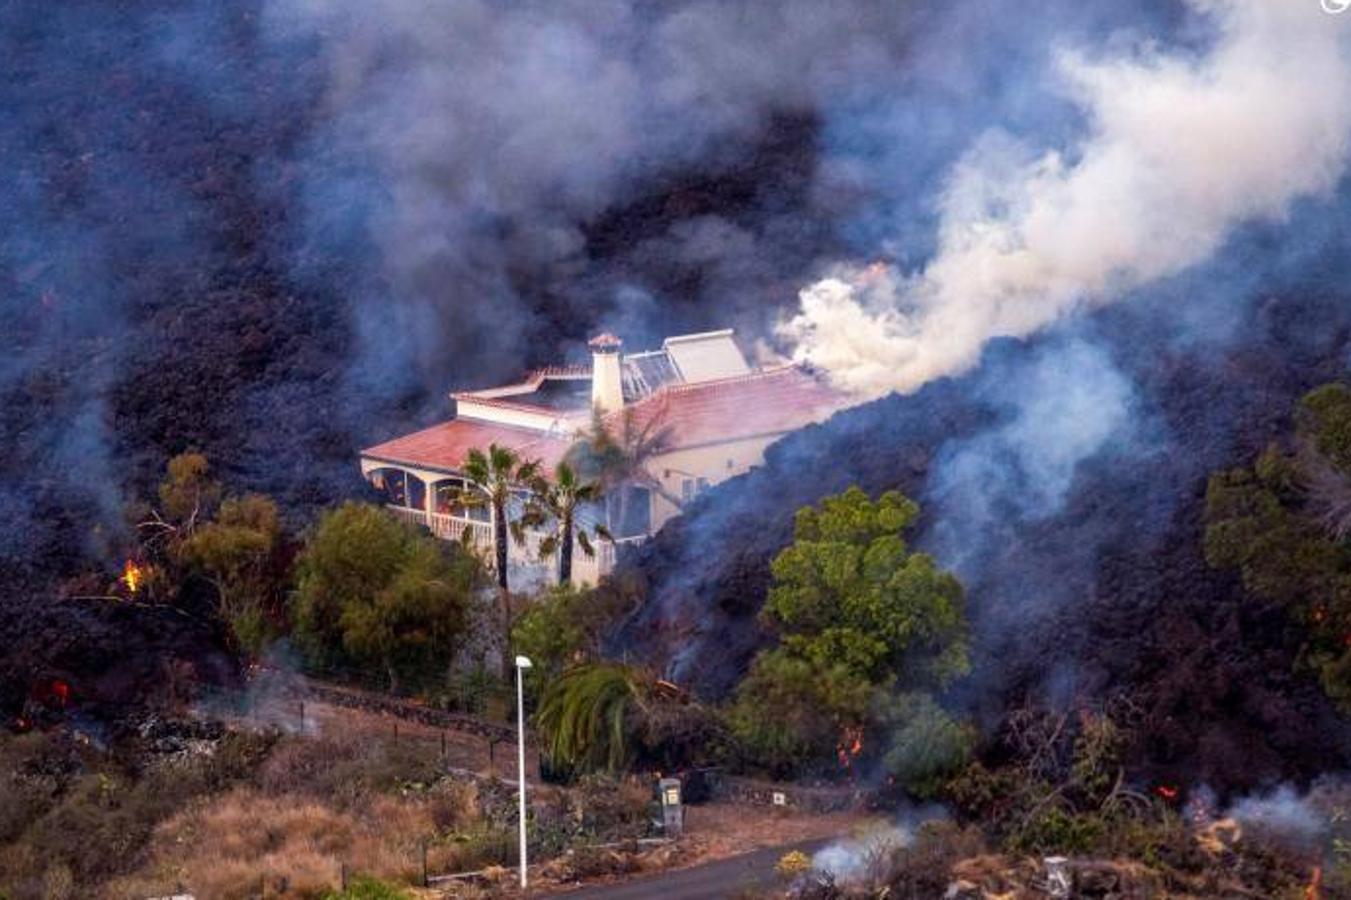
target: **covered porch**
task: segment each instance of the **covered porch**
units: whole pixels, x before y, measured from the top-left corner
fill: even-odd
[[[386,508],[404,521],[427,528],[437,538],[465,543],[476,551],[490,570],[495,567],[493,510],[487,505],[464,504],[463,496],[477,487],[461,473],[436,470],[362,458],[361,463],[362,475],[382,495]],[[631,514],[629,527],[612,529],[615,540],[593,540],[595,555],[589,557],[575,544],[572,562],[572,580],[574,584],[596,584],[613,569],[618,555],[647,538],[646,529],[636,530]],[[553,533],[548,530],[526,530],[524,543],[509,542],[508,563],[518,584],[534,586],[557,581],[558,556],[542,557],[539,552],[540,544]],[[609,520],[611,516],[606,508],[598,507],[588,512],[587,518],[591,523]],[[514,518],[525,505],[523,493],[507,514]]]

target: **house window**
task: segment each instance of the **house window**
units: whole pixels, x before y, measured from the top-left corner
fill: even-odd
[[[681,496],[683,501],[687,502],[693,499],[696,491],[695,479],[684,478],[681,484]]]
[[[651,529],[651,501],[649,489],[637,487],[628,487],[611,493],[606,496],[607,514],[611,535],[617,539],[647,535]]]
[[[488,522],[491,518],[491,511],[486,502],[470,504],[465,502],[465,492],[473,489],[472,483],[460,478],[452,478],[437,482],[435,489],[435,513],[473,521]]]
[[[381,495],[386,504],[401,507],[421,510],[425,508],[426,486],[422,480],[399,469],[389,468],[381,468],[372,471],[368,476],[369,481]]]
[[[708,479],[702,477],[697,479],[697,492],[701,493],[710,487],[710,483]]]

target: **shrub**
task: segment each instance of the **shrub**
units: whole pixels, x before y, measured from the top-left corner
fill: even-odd
[[[314,664],[353,664],[386,672],[390,690],[397,690],[401,679],[414,681],[432,671],[443,671],[450,663],[466,624],[469,600],[483,578],[478,561],[459,545],[440,541],[401,522],[379,507],[349,502],[324,515],[299,560],[299,581],[292,605],[297,641]]]
[[[439,784],[428,798],[429,812],[432,821],[439,832],[451,832],[465,828],[481,816],[482,812],[479,802],[477,786],[474,782],[458,782],[446,781]]]
[[[1078,813],[1055,804],[1047,804],[1028,818],[1010,836],[1006,846],[1013,852],[1029,854],[1062,854],[1066,855],[1087,854],[1099,845],[1107,834],[1106,821],[1097,813]]]
[[[441,844],[438,856],[439,867],[447,871],[473,871],[496,866],[505,866],[514,864],[517,858],[517,833],[515,828],[482,823],[478,823],[468,830],[451,836]]]
[[[412,900],[412,895],[405,891],[373,878],[365,876],[356,877],[345,891],[328,891],[321,895],[321,900]]]
[[[731,731],[748,762],[781,778],[796,774],[832,757],[843,724],[864,719],[873,685],[840,666],[818,667],[779,648],[759,654],[739,689],[727,716]]]
[[[954,864],[963,859],[979,855],[986,851],[984,838],[976,828],[962,828],[950,821],[929,821],[920,826],[911,844],[892,851],[883,880],[886,884],[886,895],[896,897],[942,897],[951,879],[950,873]]]
[[[775,865],[776,874],[788,878],[794,878],[810,870],[812,864],[811,859],[808,855],[800,851],[791,851],[782,855]]]
[[[944,783],[968,761],[976,738],[973,728],[953,719],[926,694],[909,694],[889,699],[879,717],[881,721],[893,726],[884,758],[885,768],[901,787],[920,797],[932,797],[941,789]]]

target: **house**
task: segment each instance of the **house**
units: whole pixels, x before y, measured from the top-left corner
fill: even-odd
[[[574,580],[593,583],[612,568],[617,550],[647,538],[699,493],[760,463],[767,446],[788,432],[823,419],[845,404],[844,398],[803,365],[785,365],[757,368],[749,364],[729,329],[667,338],[659,349],[625,355],[620,339],[607,333],[590,340],[591,365],[552,367],[531,372],[515,383],[489,389],[451,393],[455,413],[448,421],[361,451],[360,469],[398,515],[429,528],[437,537],[491,547],[492,523],[488,507],[458,503],[471,486],[461,472],[468,452],[495,444],[515,450],[522,458],[539,460],[546,475],[579,439],[586,439],[599,416],[611,436],[643,436],[653,447],[641,465],[646,476],[586,513],[591,521],[605,521],[614,541],[600,543],[593,559],[579,553],[574,557]],[[512,565],[544,570],[536,552],[542,533],[509,551]]]

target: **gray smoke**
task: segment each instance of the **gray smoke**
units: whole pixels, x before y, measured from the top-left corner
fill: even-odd
[[[461,376],[516,368],[532,356],[530,343],[553,327],[625,316],[627,282],[621,261],[596,262],[587,223],[681,174],[741,165],[777,115],[812,116],[849,86],[898,67],[912,16],[890,4],[791,2],[782,4],[695,2],[662,5],[616,0],[370,4],[353,0],[268,0],[265,22],[280,43],[320,39],[329,64],[328,123],[306,150],[306,239],[320,243],[354,230],[377,248],[359,317],[370,376],[444,374],[448,360],[461,355],[477,365]],[[807,210],[794,209],[770,216],[755,232],[714,212],[622,244],[620,251],[646,267],[696,267],[722,310],[705,310],[706,320],[737,317],[763,298],[745,293],[780,276],[771,269],[787,247],[798,247]],[[561,307],[547,320],[522,290],[527,282]],[[660,330],[653,321],[624,321],[631,328]]]
[[[1351,22],[1322,13],[1316,4],[1285,0],[1194,0],[1190,5],[1214,27],[1210,43],[1198,54],[1188,49],[1161,50],[1155,39],[1131,40],[1126,48],[1083,47],[1054,40],[1047,51],[1056,62],[1061,95],[1078,111],[1084,127],[1072,141],[1051,147],[992,126],[949,168],[936,201],[935,253],[918,268],[849,264],[802,291],[799,313],[782,326],[798,356],[824,366],[841,386],[866,396],[916,388],[934,377],[969,370],[990,338],[1027,336],[1086,306],[1102,304],[1211,258],[1238,225],[1255,220],[1281,220],[1299,198],[1330,195],[1344,172],[1351,136]]]
[[[1001,423],[972,438],[943,446],[929,484],[930,500],[940,512],[931,537],[932,549],[949,565],[961,571],[965,562],[988,551],[983,541],[1009,520],[1033,521],[1057,514],[1071,486],[1080,462],[1108,450],[1139,450],[1139,438],[1148,431],[1132,381],[1113,365],[1109,350],[1083,337],[1069,336],[1039,348],[1024,365],[983,382],[979,392],[1001,413]]]

